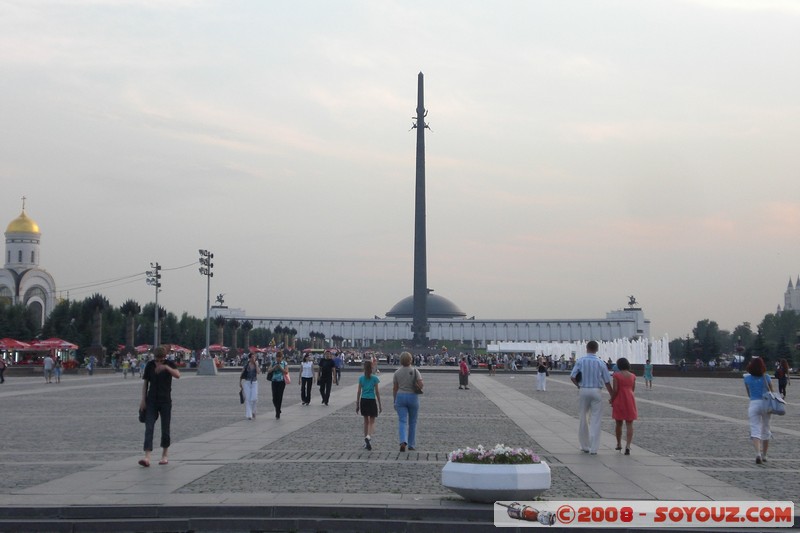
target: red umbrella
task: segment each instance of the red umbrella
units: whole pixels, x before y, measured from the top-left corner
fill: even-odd
[[[208,347],[209,351],[212,352],[226,352],[229,350],[228,347],[226,347],[220,344],[213,344]]]
[[[264,353],[266,350],[266,348],[261,348],[256,346],[252,346],[248,349],[250,353]]]
[[[135,347],[136,350],[139,354],[147,352],[151,350],[151,345],[147,344],[142,344],[144,345],[139,345]]]
[[[167,345],[163,345],[171,352],[182,352],[187,353],[192,351],[189,349],[176,344],[165,344]]]
[[[0,339],[0,351],[10,351],[28,348],[30,345],[24,342],[9,338]]]

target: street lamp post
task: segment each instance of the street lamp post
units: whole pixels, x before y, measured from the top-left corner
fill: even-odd
[[[214,265],[211,261],[213,260],[214,254],[204,249],[199,250],[200,257],[199,261],[201,265],[199,272],[207,278],[207,295],[206,318],[206,357],[210,356],[210,279],[213,275],[212,269]]]
[[[161,277],[160,270],[161,272],[161,267],[158,262],[154,263],[151,263],[151,270],[147,271],[147,284],[155,287],[155,300],[154,323],[154,335],[153,352],[159,346],[159,318],[158,295],[161,285],[160,281]]]

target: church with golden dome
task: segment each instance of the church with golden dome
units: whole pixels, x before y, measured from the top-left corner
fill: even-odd
[[[53,277],[46,271],[39,267],[41,233],[38,224],[25,213],[25,198],[23,198],[23,205],[21,214],[9,223],[5,232],[6,245],[5,264],[0,273],[0,302],[24,305],[33,313],[37,324],[43,325],[45,320],[56,304],[56,289]]]

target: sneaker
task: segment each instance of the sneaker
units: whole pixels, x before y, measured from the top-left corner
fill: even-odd
[[[365,439],[365,448],[370,451],[372,450],[372,448],[371,444],[370,439]]]
[[[762,462],[766,463],[767,461],[767,456],[762,454]]]
[[[407,443],[404,442],[400,444],[400,452],[404,452],[406,451]]]
[[[762,464],[762,457],[759,455],[757,455],[755,459],[755,463],[758,464]]]
[[[415,451],[416,449],[416,448],[412,446],[408,446],[408,450],[411,451]]]

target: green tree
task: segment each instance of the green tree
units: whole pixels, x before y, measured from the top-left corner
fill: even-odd
[[[40,333],[40,329],[36,322],[34,315],[23,305],[16,305],[0,302],[0,338],[6,337],[24,341],[35,338]]]
[[[223,316],[219,315],[214,318],[213,322],[217,329],[218,344],[224,345],[224,328],[226,324],[227,320]]]
[[[95,293],[83,302],[91,316],[91,346],[96,347],[102,346],[102,325],[103,311],[110,306],[108,301],[102,294]]]
[[[716,358],[720,355],[720,343],[719,328],[717,323],[708,319],[705,319],[697,322],[697,326],[693,330],[694,339],[699,343],[699,351],[696,346],[698,353],[698,357],[705,362],[709,361]]]
[[[250,334],[253,329],[253,324],[251,320],[246,320],[242,323],[241,327],[244,337],[244,347],[247,351],[251,345],[250,342]]]
[[[125,318],[125,351],[131,354],[135,354],[135,337],[134,339],[136,317],[141,311],[141,306],[135,301],[131,299],[127,299],[119,309]]]

